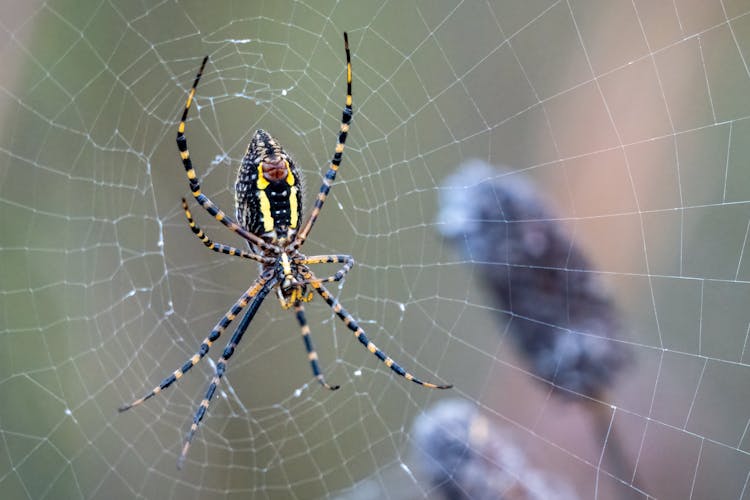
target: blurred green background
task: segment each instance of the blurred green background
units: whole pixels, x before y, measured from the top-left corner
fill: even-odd
[[[254,264],[207,252],[185,226],[178,199],[189,192],[173,139],[185,97],[203,55],[211,55],[187,128],[188,143],[206,192],[231,214],[234,176],[253,130],[262,126],[286,146],[306,174],[308,207],[333,151],[345,89],[342,31],[348,30],[353,54],[355,118],[338,180],[305,252],[353,254],[358,263],[337,294],[381,348],[421,377],[456,384],[450,395],[470,399],[517,439],[535,467],[570,482],[581,497],[748,498],[750,463],[750,381],[748,229],[750,225],[750,4],[746,0],[455,2],[24,2],[0,1],[0,423],[0,488],[3,498],[315,498],[342,494],[366,498],[359,481],[373,477],[382,498],[428,497],[430,488],[406,470],[411,419],[442,396],[396,378],[364,350],[319,299],[306,309],[327,379],[343,386],[336,394],[323,391],[313,382],[295,320],[271,298],[263,307],[230,365],[223,392],[214,402],[181,473],[174,468],[181,442],[213,369],[207,358],[168,392],[120,416],[115,408],[143,394],[192,355],[200,341],[258,273]],[[559,402],[527,373],[467,263],[437,237],[435,218],[441,180],[473,156],[520,171],[547,192],[575,242],[588,252],[621,305],[636,363],[600,405],[615,405],[613,425],[623,434],[639,478],[611,476],[599,463],[603,448],[581,408]],[[196,209],[193,214],[215,240],[239,246],[240,242]]]

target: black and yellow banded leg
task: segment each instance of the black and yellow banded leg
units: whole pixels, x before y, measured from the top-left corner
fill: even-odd
[[[223,244],[213,242],[194,220],[190,211],[186,200],[182,197],[182,207],[189,226],[191,230],[202,243],[209,249],[219,253],[254,260],[261,263],[272,263],[273,259]]]
[[[215,374],[210,383],[207,391],[194,416],[193,422],[187,434],[179,457],[177,463],[177,468],[181,469],[185,461],[189,448],[198,428],[208,409],[209,405],[226,370],[227,362],[230,359],[252,320],[266,296],[276,283],[276,279],[266,283],[257,293],[253,299],[241,321],[238,325],[233,335],[223,352],[216,365]]]
[[[308,326],[302,303],[298,301],[294,304],[297,319],[301,328],[301,332],[314,376],[323,387],[330,390],[335,390],[339,389],[340,385],[334,385],[332,386],[327,383],[318,363],[318,356],[313,344],[311,337],[310,327]]]
[[[181,159],[186,172],[192,194],[196,200],[205,210],[226,227],[262,250],[279,250],[274,246],[269,244],[257,236],[249,232],[227,215],[205,195],[201,193],[200,181],[192,164],[185,134],[185,125],[189,111],[196,93],[196,89],[209,57],[205,56],[189,93],[178,128],[176,140]]]
[[[374,343],[369,340],[364,331],[355,320],[328,291],[325,287],[314,281],[310,285],[317,291],[336,314],[353,333],[359,341],[364,346],[394,372],[408,380],[428,388],[437,389],[449,389],[453,385],[438,385],[433,383],[422,381],[404,369],[377,347]]]
[[[201,343],[198,351],[179,368],[169,376],[163,379],[161,383],[144,396],[128,404],[121,406],[118,410],[122,412],[139,405],[162,391],[178,380],[207,354],[212,344],[220,337],[223,332],[254,296],[255,298],[266,284],[266,279],[259,278],[235,303],[230,309],[214,327],[209,334]]]
[[[313,281],[320,283],[336,282],[341,280],[351,269],[355,262],[352,256],[348,255],[317,255],[303,258],[305,259],[295,260],[295,264],[304,265],[344,263],[343,267],[333,275],[322,279],[314,276],[309,280],[305,280],[302,284],[307,284]]]
[[[345,106],[342,113],[342,117],[338,139],[334,154],[328,171],[325,176],[309,218],[305,225],[299,233],[292,247],[295,249],[300,247],[304,242],[317,219],[335,178],[342,159],[345,144],[349,130],[353,113],[352,106],[352,74],[351,59],[348,41],[348,36],[345,31],[344,40],[346,57],[347,91]]]

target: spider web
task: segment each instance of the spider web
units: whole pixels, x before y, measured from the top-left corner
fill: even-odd
[[[526,457],[527,467],[566,483],[580,498],[749,498],[750,444],[750,268],[747,253],[750,220],[750,4],[746,0],[455,2],[272,2],[216,6],[195,2],[4,2],[0,7],[0,221],[0,304],[0,490],[5,498],[420,498],[434,493],[418,471],[411,453],[413,419],[444,397],[461,397],[482,412]],[[232,214],[234,173],[252,132],[262,126],[290,150],[306,176],[308,208],[333,151],[345,89],[342,31],[349,31],[353,54],[355,118],[339,176],[305,252],[352,254],[358,263],[335,293],[380,347],[419,377],[456,385],[450,394],[423,389],[398,378],[366,351],[318,297],[306,308],[323,369],[340,391],[327,393],[312,378],[294,317],[270,297],[256,316],[196,437],[183,472],[175,469],[176,456],[224,342],[178,383],[138,408],[118,416],[116,407],[145,393],[194,353],[200,341],[258,273],[255,264],[206,251],[185,226],[178,199],[189,192],[174,142],[175,126],[202,55],[211,55],[186,131],[205,192]],[[537,380],[508,338],[500,309],[482,289],[473,262],[439,237],[438,202],[444,179],[470,157],[522,172],[546,193],[575,245],[583,249],[618,302],[634,362],[597,403],[621,436],[631,465],[627,473],[614,472],[602,458],[607,447],[580,406],[557,398],[554,384]],[[194,216],[214,240],[239,246],[240,242],[197,208]]]

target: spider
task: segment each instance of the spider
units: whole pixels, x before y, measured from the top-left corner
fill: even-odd
[[[232,321],[247,307],[246,312],[216,364],[215,373],[193,419],[177,462],[178,469],[182,468],[192,441],[227,368],[227,364],[266,296],[275,290],[283,309],[294,308],[314,377],[327,390],[337,390],[339,385],[329,385],[320,369],[302,304],[311,301],[314,292],[319,294],[346,326],[367,349],[398,375],[417,384],[434,389],[448,389],[453,385],[440,385],[420,380],[404,369],[369,340],[362,328],[322,284],[340,281],[354,265],[354,259],[348,255],[327,255],[305,256],[300,251],[318,217],[338,171],[352,117],[351,60],[347,33],[344,33],[347,75],[347,93],[335,152],[308,219],[302,226],[302,194],[300,173],[293,160],[273,137],[263,130],[257,130],[252,138],[238,171],[235,187],[236,221],[226,214],[201,191],[200,182],[191,160],[185,135],[185,123],[208,57],[204,58],[188,96],[178,128],[176,141],[192,194],[198,204],[222,224],[247,242],[249,251],[212,241],[194,221],[186,200],[182,198],[182,207],[189,226],[206,247],[213,251],[258,262],[260,266],[260,275],[225,314],[201,343],[197,352],[145,396],[119,408],[122,412],[139,405],[173,384],[202,359]],[[336,273],[325,278],[318,278],[308,266],[321,263],[344,264]]]

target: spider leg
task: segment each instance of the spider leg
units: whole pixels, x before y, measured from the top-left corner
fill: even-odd
[[[344,39],[347,69],[347,92],[345,106],[343,111],[338,140],[332,160],[328,171],[325,176],[309,218],[304,226],[297,236],[292,246],[293,249],[299,248],[305,241],[312,227],[315,223],[322,207],[330,190],[332,184],[335,179],[337,171],[340,165],[353,111],[352,110],[352,78],[351,59],[348,41],[348,35],[344,31]]]
[[[191,425],[184,442],[182,450],[177,462],[177,468],[181,469],[185,461],[189,448],[198,428],[208,409],[210,402],[214,395],[218,385],[226,370],[227,362],[231,357],[242,338],[252,320],[266,296],[276,284],[276,280],[274,279],[265,283],[257,292],[241,321],[238,325],[232,337],[225,348],[221,356],[216,364],[215,374],[210,383],[208,389],[195,414]]]
[[[230,230],[256,246],[262,250],[279,250],[274,246],[269,244],[259,237],[249,232],[227,215],[205,195],[201,193],[200,182],[191,160],[185,135],[185,123],[196,92],[197,87],[209,57],[205,55],[188,96],[178,129],[176,140],[181,159],[186,172],[192,194],[198,203],[210,214]]]
[[[190,211],[186,200],[182,197],[182,207],[189,226],[198,239],[208,248],[213,251],[229,255],[250,259],[262,263],[272,263],[274,260],[260,255],[223,244],[213,242],[195,222]]]
[[[319,283],[313,276],[310,284],[322,297],[344,323],[354,334],[362,345],[364,346],[394,372],[408,380],[428,388],[437,389],[449,389],[453,385],[439,385],[421,380],[405,370],[370,341],[363,330],[356,321],[341,305],[338,300],[333,297],[328,290]]]
[[[348,255],[318,255],[302,258],[304,259],[294,260],[294,263],[300,265],[309,265],[325,263],[344,263],[343,267],[333,275],[323,279],[313,278],[318,283],[338,282],[350,271],[355,262],[352,256]],[[306,280],[300,283],[303,284],[309,284],[311,280]]]
[[[318,363],[318,355],[314,348],[310,333],[311,333],[304,312],[304,308],[301,302],[297,301],[295,304],[295,308],[296,316],[301,328],[301,332],[308,355],[312,369],[314,375],[320,384],[327,389],[332,390],[336,390],[341,386],[337,385],[332,386],[327,383]]]
[[[199,350],[179,368],[169,376],[163,379],[161,383],[144,396],[128,404],[121,406],[118,411],[123,412],[141,404],[162,391],[178,380],[189,370],[199,362],[208,352],[212,344],[220,337],[222,333],[253,297],[259,296],[260,292],[264,290],[267,284],[267,279],[259,278],[253,284],[235,303],[230,309],[214,327],[209,334],[201,343]]]

